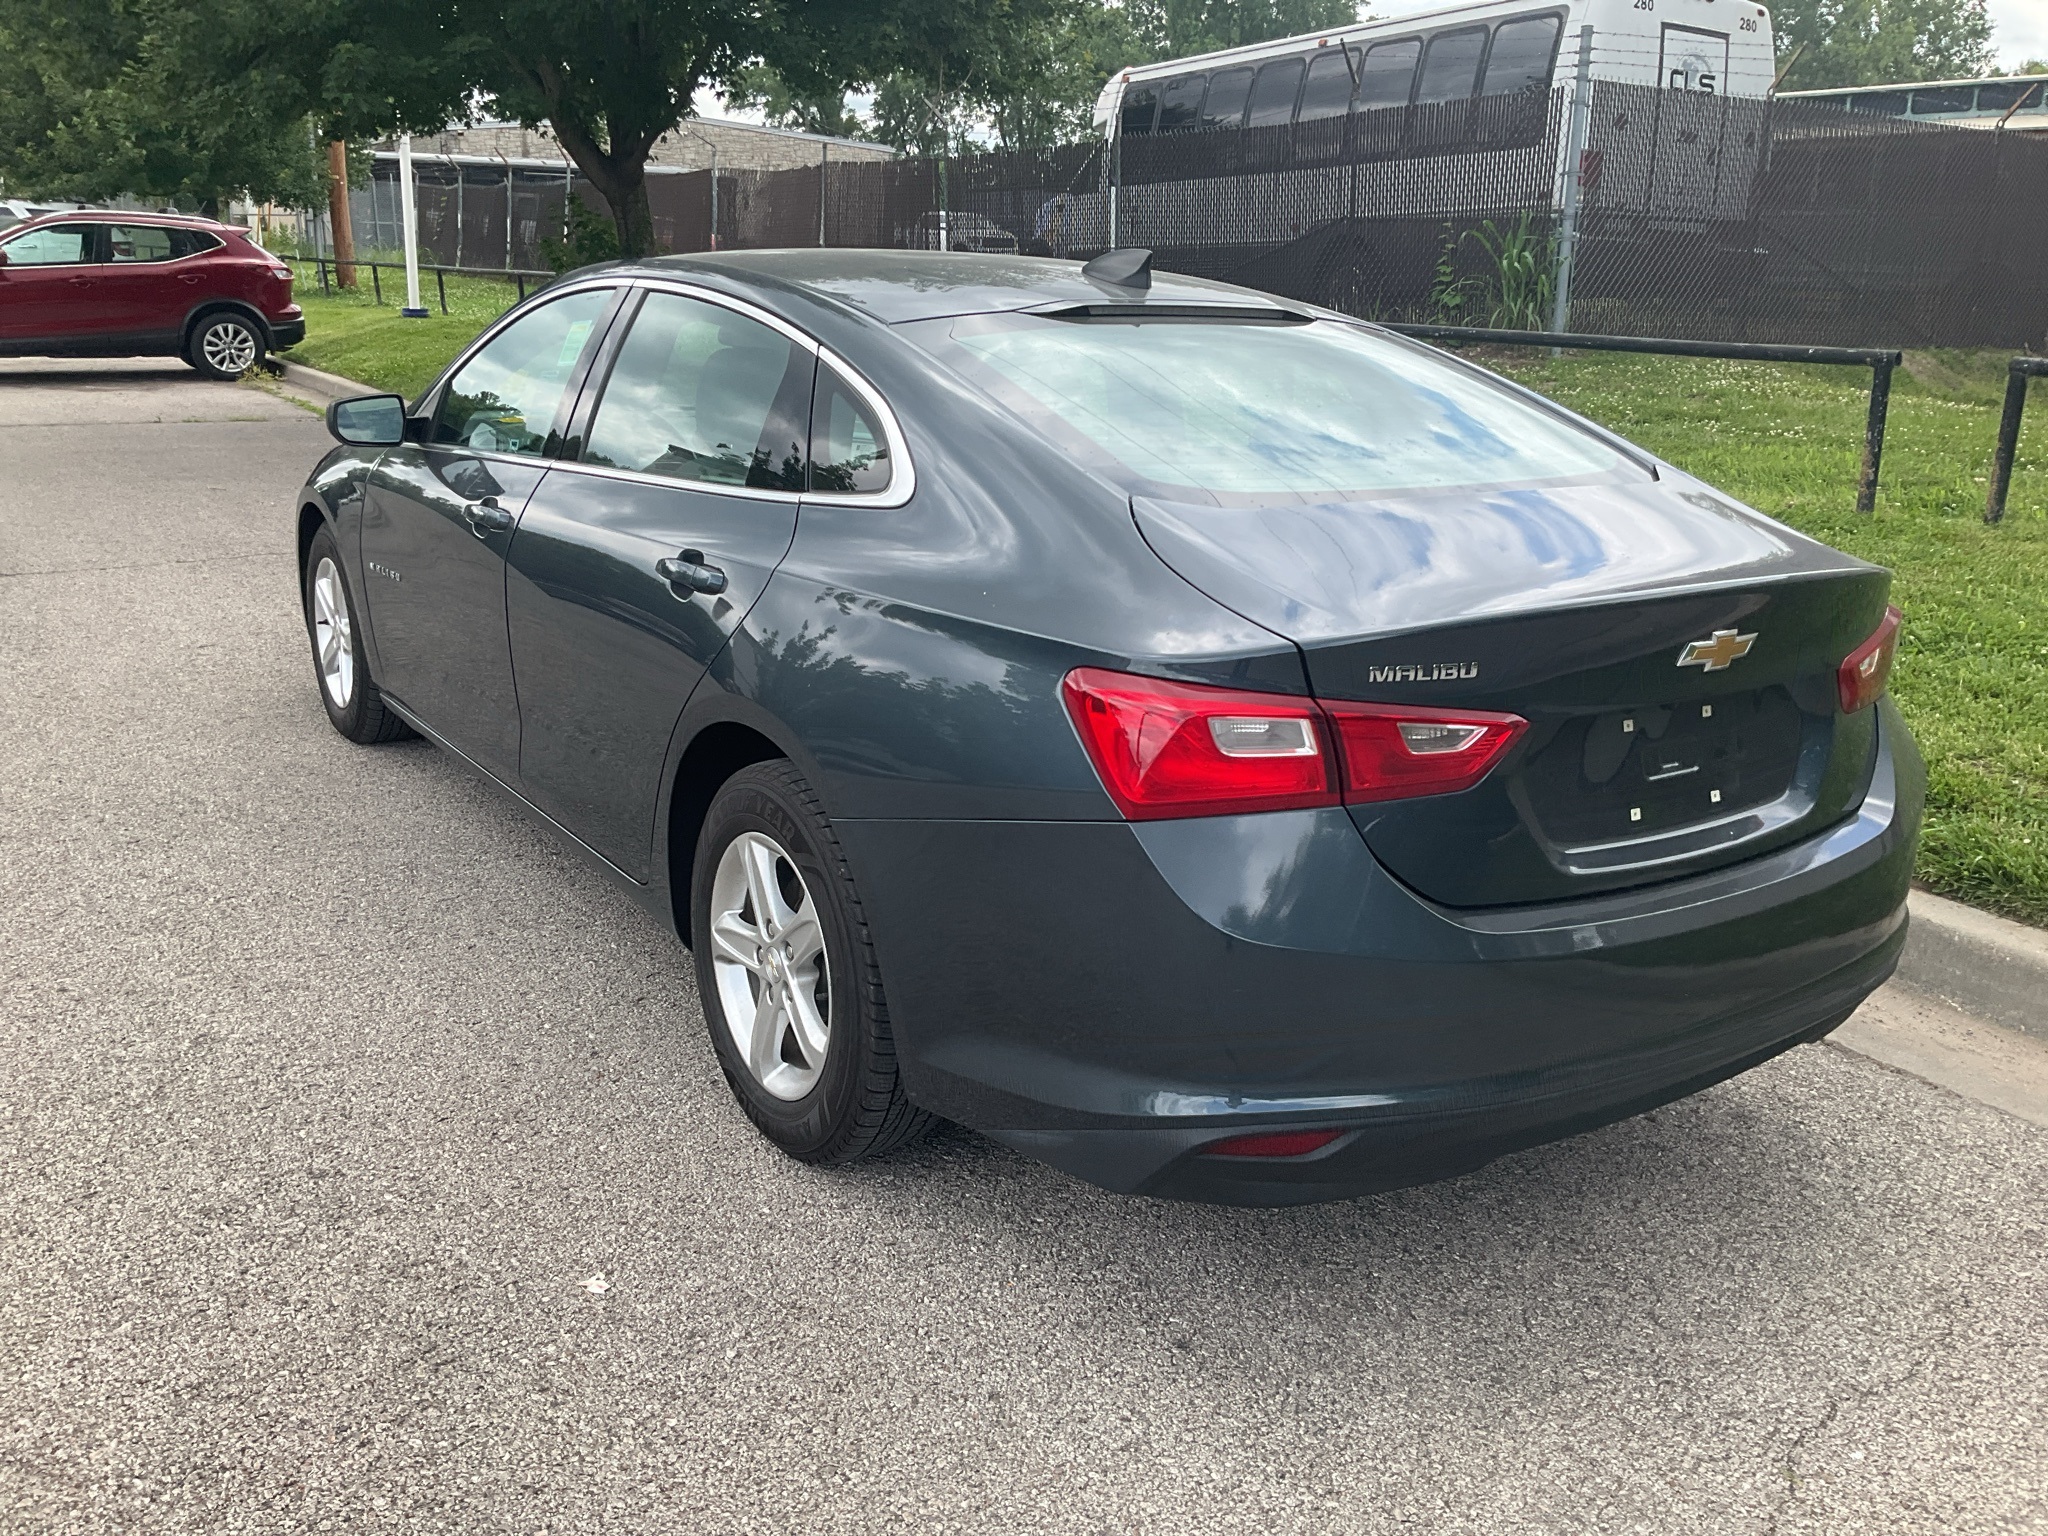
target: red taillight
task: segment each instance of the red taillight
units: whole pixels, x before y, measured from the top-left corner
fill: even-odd
[[[1469,788],[1483,778],[1527,726],[1518,715],[1377,704],[1338,703],[1166,681],[1085,667],[1069,673],[1062,686],[1068,711],[1106,789],[1126,819],[1139,820],[1316,807],[1444,793]]]
[[[1340,1129],[1300,1130],[1244,1135],[1209,1144],[1201,1149],[1203,1155],[1241,1157],[1283,1158],[1300,1157],[1324,1148],[1345,1133]]]
[[[1357,703],[1329,703],[1324,705],[1334,723],[1343,759],[1343,796],[1347,802],[1358,803],[1453,792],[1476,785],[1527,728],[1527,721],[1513,714]]]
[[[1888,604],[1884,617],[1876,631],[1841,663],[1838,673],[1838,691],[1842,711],[1853,713],[1873,703],[1884,693],[1896,654],[1902,618],[1901,610]]]
[[[1064,701],[1105,788],[1126,819],[1139,820],[1312,807],[1337,803],[1320,714],[1312,700],[1176,683],[1083,667],[1067,674],[1063,685]]]

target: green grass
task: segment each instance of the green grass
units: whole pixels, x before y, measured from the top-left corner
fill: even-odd
[[[323,296],[309,268],[301,267],[296,293],[307,317],[307,339],[283,355],[292,360],[411,398],[426,388],[462,347],[517,300],[517,290],[510,281],[451,277],[445,280],[450,313],[443,316],[431,274],[422,274],[422,295],[427,318],[405,318],[398,312],[404,296],[402,274],[383,272],[384,305],[374,303],[368,270],[362,270],[359,291],[351,296],[341,289]]]
[[[2004,524],[1988,528],[1981,520],[2004,380],[2005,354],[1914,353],[1894,383],[1877,511],[1865,518],[1853,511],[1869,382],[1863,370],[1622,356],[1522,354],[1489,362],[1803,532],[1892,569],[1907,625],[1891,689],[1929,760],[1930,800],[1918,877],[1934,890],[2037,924],[2048,924],[2048,388],[2035,385]]]
[[[2004,377],[2004,354],[1914,353],[1895,381],[1876,515],[1860,518],[1853,510],[1869,377],[1861,370],[1593,354],[1551,359],[1524,351],[1486,360],[1795,528],[1896,571],[1894,597],[1908,616],[1892,690],[1929,759],[1930,804],[1918,876],[1935,891],[2048,926],[2048,383],[2036,385],[2004,525],[1991,529],[1980,520]],[[294,359],[412,397],[516,295],[508,285],[475,279],[449,279],[450,315],[443,318],[428,286],[429,319],[403,320],[391,304],[304,292],[309,339],[289,354]]]

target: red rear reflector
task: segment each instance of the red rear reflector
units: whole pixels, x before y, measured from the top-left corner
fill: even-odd
[[[1069,673],[1062,684],[1065,703],[1103,785],[1127,820],[1155,819],[1336,805],[1320,710],[1308,699],[1169,682],[1085,667]]]
[[[1875,632],[1843,661],[1838,671],[1838,691],[1842,711],[1853,713],[1873,703],[1884,693],[1896,654],[1902,614],[1898,607],[1888,605],[1883,619]]]
[[[1400,705],[1341,703],[1175,682],[1083,667],[1068,674],[1062,686],[1066,707],[1105,788],[1126,819],[1141,820],[1320,807],[1453,792],[1479,783],[1528,726],[1513,714]]]
[[[1527,728],[1527,721],[1513,714],[1357,703],[1325,703],[1340,744],[1343,763],[1343,797],[1348,803],[1368,802],[1460,791],[1479,782]]]
[[[1303,1156],[1322,1149],[1345,1133],[1339,1129],[1285,1131],[1239,1136],[1212,1143],[1201,1149],[1203,1155],[1214,1156],[1286,1158]]]

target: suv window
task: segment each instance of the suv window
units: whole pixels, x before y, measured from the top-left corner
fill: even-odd
[[[656,291],[648,293],[612,368],[589,433],[584,462],[699,483],[797,491],[803,489],[803,438],[814,366],[813,354],[764,324],[717,305],[679,294]]]
[[[86,264],[93,261],[94,225],[81,223],[48,226],[23,232],[0,244],[10,265]]]
[[[211,251],[223,247],[224,243],[220,238],[203,231],[173,227],[169,232],[174,260]]]
[[[811,418],[809,489],[830,494],[871,494],[886,490],[893,476],[886,436],[869,411],[845,380],[827,364],[820,364]]]
[[[172,230],[163,225],[108,225],[110,241],[110,260],[115,263],[142,263],[166,261],[174,257]]]
[[[432,442],[463,445],[479,451],[524,455],[543,454],[568,382],[612,296],[611,289],[592,289],[565,296],[527,313],[493,338],[461,367],[446,387],[436,410]]]

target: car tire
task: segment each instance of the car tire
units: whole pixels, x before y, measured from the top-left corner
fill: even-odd
[[[756,1127],[787,1154],[809,1163],[834,1166],[900,1146],[925,1133],[932,1117],[912,1104],[903,1091],[877,956],[844,852],[810,785],[791,763],[781,760],[750,765],[725,782],[708,809],[692,871],[690,909],[695,962],[706,1023],[727,1083]]]
[[[362,635],[332,530],[322,526],[310,543],[303,573],[303,604],[321,699],[334,729],[350,740],[362,744],[375,744],[409,737],[414,733],[385,703],[368,667]]]
[[[203,317],[192,332],[186,354],[189,364],[208,377],[226,380],[238,379],[261,364],[267,350],[263,327],[243,314],[227,311]]]

